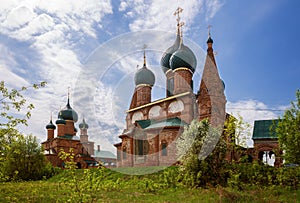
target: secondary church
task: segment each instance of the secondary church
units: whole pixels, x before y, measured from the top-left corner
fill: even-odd
[[[219,75],[213,50],[213,40],[209,34],[207,41],[207,53],[201,81],[199,87],[194,87],[193,75],[197,65],[197,60],[192,50],[184,44],[181,27],[183,26],[179,14],[183,11],[179,7],[174,14],[178,16],[177,21],[177,34],[174,35],[175,41],[163,54],[160,61],[162,70],[161,74],[165,75],[166,95],[164,98],[154,101],[151,100],[152,94],[152,88],[155,84],[155,76],[149,67],[147,67],[145,51],[144,58],[143,67],[136,71],[134,79],[135,87],[129,108],[126,112],[126,126],[123,132],[119,137],[122,141],[114,145],[117,149],[117,167],[147,166],[170,165],[175,164],[177,160],[176,153],[176,141],[180,136],[183,131],[183,127],[194,119],[202,120],[207,117],[213,127],[223,127],[226,115],[225,108],[226,102],[226,98],[224,94],[224,84]]]
[[[59,155],[60,149],[68,153],[70,152],[70,149],[73,149],[74,158],[74,162],[76,162],[78,168],[88,168],[97,166],[98,162],[92,157],[94,154],[94,142],[88,141],[88,135],[87,131],[89,127],[84,118],[79,125],[80,131],[80,137],[76,136],[77,129],[74,124],[78,121],[78,115],[76,111],[71,107],[69,100],[69,94],[67,104],[64,108],[60,110],[58,114],[58,118],[55,123],[57,126],[57,135],[55,136],[56,127],[53,123],[51,117],[49,124],[46,125],[47,133],[47,140],[41,143],[45,152],[45,156],[48,161],[54,166],[64,168],[65,166],[64,160],[60,159]]]

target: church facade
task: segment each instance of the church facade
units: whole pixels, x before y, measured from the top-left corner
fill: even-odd
[[[54,166],[64,168],[65,164],[63,160],[59,157],[59,153],[62,149],[65,152],[69,153],[71,148],[73,150],[74,158],[74,162],[76,162],[78,168],[87,168],[94,167],[98,165],[97,161],[92,157],[94,154],[94,142],[89,141],[87,131],[89,127],[84,118],[81,124],[79,124],[80,132],[80,137],[76,136],[77,130],[75,124],[78,120],[78,116],[76,112],[70,105],[68,96],[67,106],[58,113],[58,118],[55,123],[56,125],[54,125],[51,118],[49,123],[46,127],[47,131],[47,141],[42,142],[42,146],[45,151],[45,156],[48,161]],[[55,134],[56,127],[57,125],[57,133],[55,137]]]
[[[223,127],[226,115],[225,109],[226,101],[224,93],[225,86],[219,75],[213,51],[213,41],[209,33],[207,44],[207,53],[200,85],[194,94],[193,75],[197,65],[197,60],[192,50],[184,44],[182,34],[179,13],[183,10],[179,8],[174,12],[178,15],[177,22],[177,32],[174,43],[164,52],[160,61],[162,72],[165,76],[166,82],[166,97],[155,101],[151,101],[152,93],[152,88],[155,83],[155,77],[152,71],[147,67],[146,60],[146,55],[144,51],[144,60],[143,67],[136,72],[134,79],[135,87],[130,106],[126,113],[126,126],[123,132],[119,137],[122,141],[114,145],[117,149],[117,167],[149,166],[170,165],[176,164],[177,160],[176,145],[176,141],[182,133],[185,125],[190,124],[192,120],[196,119],[200,120],[207,118],[214,127]]]

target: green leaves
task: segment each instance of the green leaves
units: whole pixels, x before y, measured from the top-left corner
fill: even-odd
[[[10,128],[15,128],[18,124],[22,124],[27,125],[27,121],[31,116],[31,110],[34,109],[34,105],[30,103],[26,105],[27,100],[24,97],[21,93],[30,89],[30,88],[37,89],[38,89],[45,86],[47,82],[42,82],[38,84],[33,84],[32,86],[26,87],[21,87],[19,90],[15,89],[9,89],[9,88],[5,86],[5,82],[1,80],[0,85],[0,93],[2,94],[0,97],[0,113],[1,111],[0,118],[1,118],[0,127],[3,128],[9,129]],[[21,114],[25,115],[20,117],[20,113],[22,109],[26,112]]]
[[[283,116],[278,122],[277,128],[275,129],[277,137],[278,137],[280,148],[284,151],[283,156],[284,160],[285,158],[286,163],[291,163],[300,164],[300,92],[299,88],[296,92],[296,101],[291,102],[291,106],[290,109],[286,110]]]

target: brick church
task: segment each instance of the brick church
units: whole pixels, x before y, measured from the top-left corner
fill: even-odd
[[[200,85],[194,92],[194,84],[193,77],[197,64],[197,60],[192,50],[184,44],[181,27],[183,24],[180,20],[179,14],[183,11],[179,7],[175,13],[178,16],[177,21],[177,31],[174,42],[163,54],[160,61],[162,72],[165,76],[166,94],[164,98],[154,101],[151,100],[152,92],[152,88],[155,84],[155,76],[149,67],[147,67],[145,51],[144,58],[143,67],[136,71],[134,79],[135,87],[130,106],[126,116],[126,127],[120,136],[121,142],[114,145],[117,149],[117,167],[148,166],[171,165],[175,164],[177,160],[176,153],[176,141],[183,131],[184,126],[191,123],[192,120],[196,119],[200,120],[208,118],[212,126],[219,127],[224,125],[226,114],[225,110],[226,100],[224,93],[225,86],[219,75],[213,50],[213,41],[209,33],[207,41],[207,53]]]
[[[55,123],[56,125],[54,125],[51,118],[49,123],[46,127],[47,131],[47,140],[41,143],[45,152],[46,159],[54,166],[65,168],[65,163],[59,157],[60,150],[63,150],[68,153],[71,147],[74,151],[74,160],[77,164],[77,168],[86,168],[95,167],[99,163],[91,156],[94,155],[94,142],[90,142],[88,139],[88,135],[87,131],[89,127],[84,118],[79,125],[80,133],[80,137],[76,136],[77,130],[75,124],[78,120],[78,115],[76,111],[71,107],[68,95],[68,99],[66,107],[59,111],[58,118]],[[56,127],[57,125],[57,135],[55,136]]]

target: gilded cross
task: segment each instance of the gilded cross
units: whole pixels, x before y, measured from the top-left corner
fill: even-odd
[[[179,26],[180,20],[180,13],[182,13],[183,9],[180,7],[178,7],[174,13],[173,15],[178,17],[176,18],[178,19],[176,19],[178,23]]]

